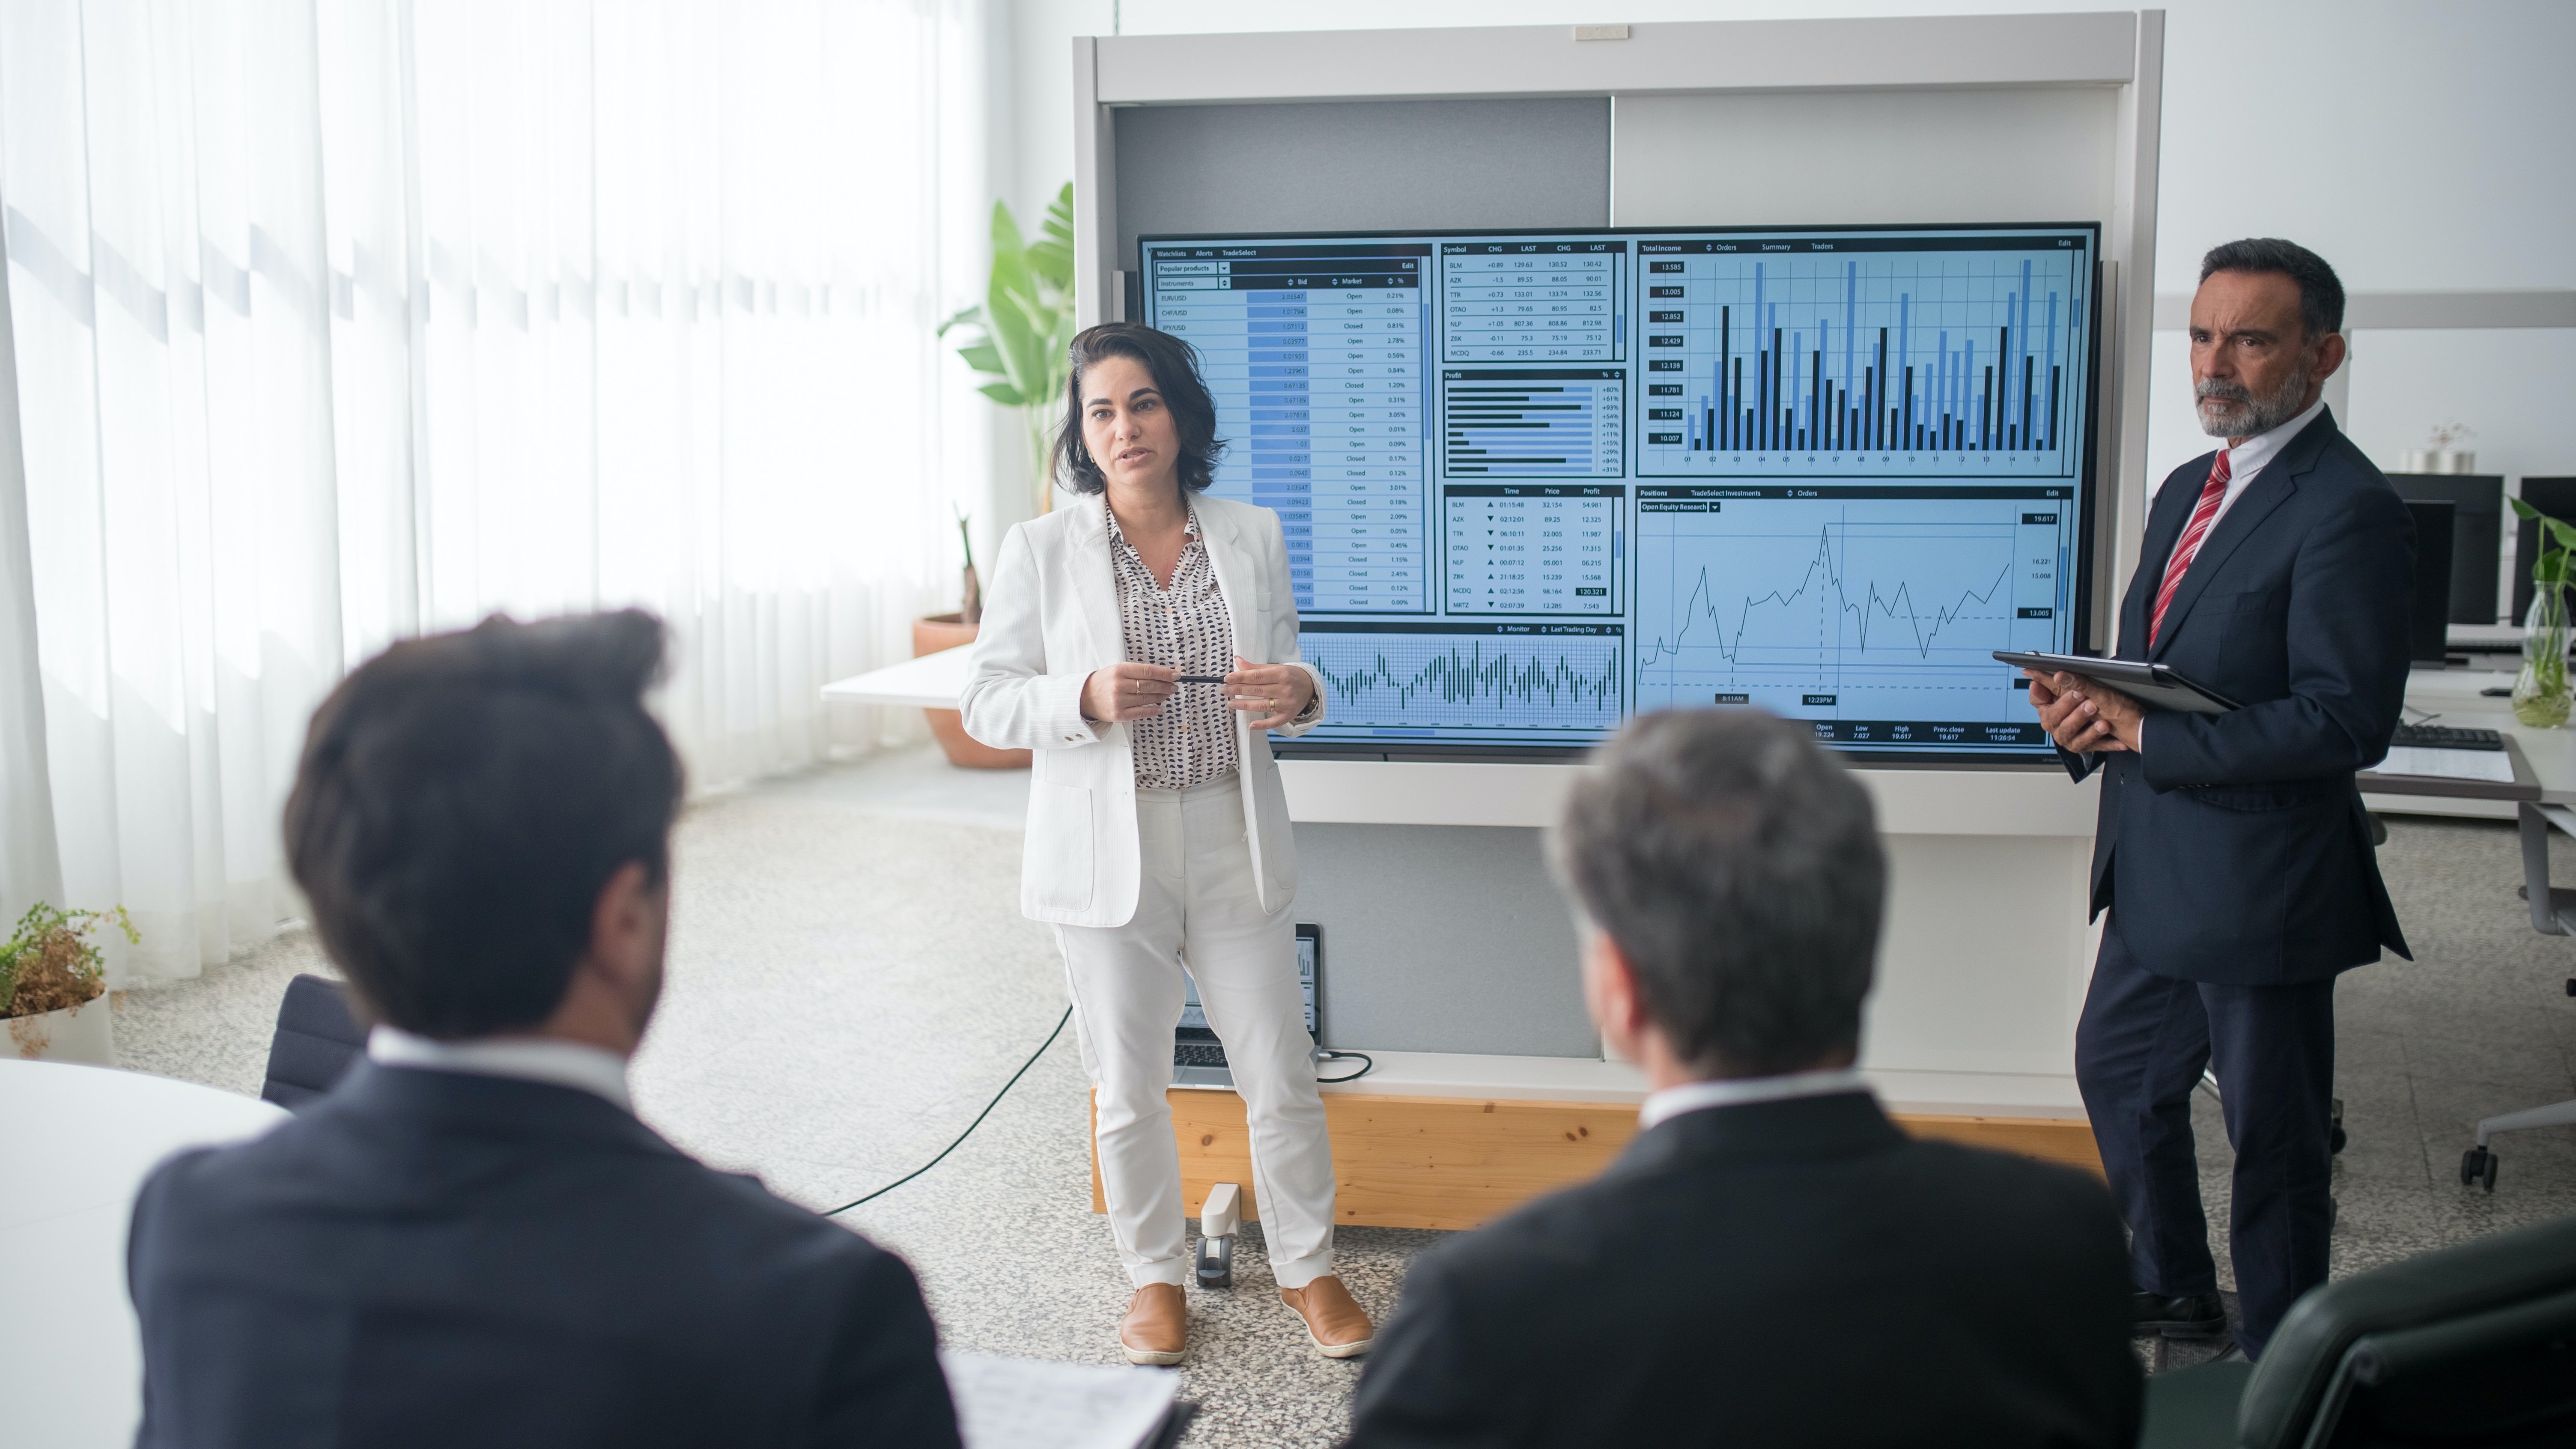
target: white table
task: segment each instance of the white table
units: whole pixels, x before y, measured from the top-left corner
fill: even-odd
[[[909,659],[897,664],[827,684],[821,692],[826,701],[955,710],[970,672],[970,648],[962,646]]]
[[[0,1236],[14,1245],[0,1274],[0,1443],[52,1449],[104,1449],[131,1444],[140,1414],[141,1350],[124,1274],[127,1225],[132,1198],[150,1169],[179,1148],[252,1138],[287,1118],[274,1104],[178,1080],[97,1067],[0,1059]]]
[[[2419,721],[2426,713],[2437,717],[2430,722],[2451,727],[2495,729],[2514,740],[2540,786],[2543,803],[2576,806],[2576,726],[2537,729],[2521,725],[2512,714],[2510,698],[2485,696],[2482,690],[2512,686],[2514,673],[2479,669],[2418,669],[2410,675],[2405,701]],[[2373,792],[2369,775],[2360,780],[2366,806],[2374,811],[2514,820],[2517,811],[2511,801],[2420,795],[2392,795]]]

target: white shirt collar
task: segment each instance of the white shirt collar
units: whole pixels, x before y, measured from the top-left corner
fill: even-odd
[[[2326,404],[2322,397],[2288,422],[2255,436],[2228,450],[2231,479],[2231,494],[2248,482],[2283,451],[2291,441],[2325,410]]]
[[[631,1113],[625,1060],[605,1049],[552,1038],[518,1037],[439,1041],[378,1024],[369,1031],[367,1056],[382,1065],[518,1079],[574,1088],[592,1093]]]
[[[1870,1090],[1860,1071],[1854,1067],[1754,1078],[1695,1081],[1655,1091],[1646,1098],[1639,1117],[1639,1131],[1649,1130],[1672,1117],[1704,1109],[1795,1098]]]

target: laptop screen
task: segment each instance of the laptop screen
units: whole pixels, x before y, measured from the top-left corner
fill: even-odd
[[[1302,933],[1296,939],[1297,957],[1303,999],[1305,1027],[1311,1036],[1318,1031],[1317,999],[1317,937]],[[1194,980],[1185,973],[1185,1001],[1177,1031],[1178,1039],[1184,1041],[1215,1041],[1215,1035],[1208,1025]]]

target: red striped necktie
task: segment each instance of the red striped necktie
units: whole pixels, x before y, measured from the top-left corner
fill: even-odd
[[[2230,450],[2221,450],[2173,556],[2154,602],[2150,620],[2149,648],[2156,643],[2166,611],[2183,578],[2212,527],[2225,496],[2230,476]]]

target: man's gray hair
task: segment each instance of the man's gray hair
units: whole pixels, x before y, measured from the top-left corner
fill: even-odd
[[[1598,768],[1574,788],[1552,842],[1554,867],[1590,922],[1614,940],[1633,968],[1645,1010],[1689,1065],[1713,1076],[1768,1076],[1810,1067],[1857,1048],[1863,1000],[1871,987],[1886,875],[1870,798],[1859,782],[1809,738],[1807,728],[1750,708],[1670,710],[1638,717],[1599,753]]]

